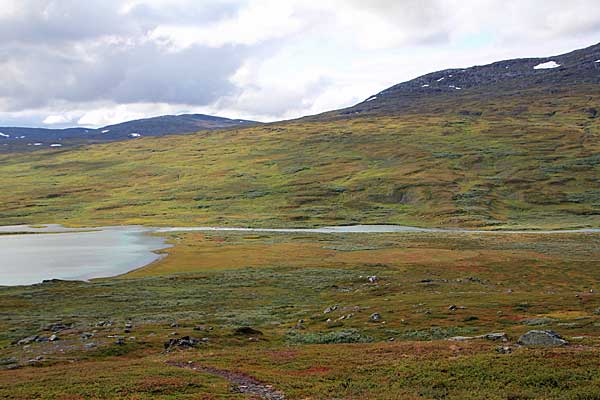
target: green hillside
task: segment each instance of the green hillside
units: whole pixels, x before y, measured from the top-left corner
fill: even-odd
[[[466,91],[460,102],[439,96],[438,102],[451,104],[428,113],[414,112],[381,114],[329,115],[238,130],[203,132],[191,135],[141,139],[124,143],[103,144],[74,149],[1,156],[0,224],[40,223],[93,224],[141,223],[155,225],[199,225],[304,226],[359,223],[392,223],[425,226],[531,227],[600,227],[600,119],[590,110],[600,103],[600,95],[596,85],[584,84],[556,90],[549,97],[546,91],[534,89],[500,93],[485,100]]]

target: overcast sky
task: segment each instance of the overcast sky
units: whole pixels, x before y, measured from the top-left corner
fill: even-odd
[[[268,121],[291,118],[352,105],[394,84],[433,71],[453,67],[466,67],[508,58],[554,55],[600,42],[600,0],[182,0],[0,0],[0,125],[59,127],[79,125],[95,127],[155,115],[199,112],[229,117]]]

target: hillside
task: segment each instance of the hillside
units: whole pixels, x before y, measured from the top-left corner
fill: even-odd
[[[368,114],[372,115],[441,112],[456,112],[467,115],[479,115],[496,111],[493,104],[499,100],[518,101],[519,97],[532,91],[541,96],[547,96],[549,101],[558,94],[564,91],[571,92],[573,86],[587,86],[596,87],[600,82],[600,43],[584,49],[576,50],[566,54],[542,58],[517,59],[500,61],[487,65],[461,69],[448,69],[427,74],[412,80],[395,85],[369,97],[364,101],[350,108],[326,113],[322,117]],[[512,110],[513,114],[525,114],[529,111],[524,103],[523,107]],[[593,119],[597,116],[598,110],[593,107],[585,110]]]
[[[184,114],[180,115],[167,115],[130,121],[102,127],[97,129],[81,128],[52,129],[20,127],[0,127],[0,152],[28,151],[51,147],[57,148],[62,147],[69,147],[81,145],[135,139],[145,136],[162,136],[172,134],[182,134],[191,133],[203,130],[224,129],[244,125],[254,125],[258,122],[243,120],[237,120],[201,114]]]
[[[453,80],[457,70],[437,72],[385,90],[372,99],[348,109],[292,121],[224,131],[201,132],[183,137],[148,138],[116,144],[103,144],[70,150],[41,151],[24,156],[0,155],[0,172],[2,179],[0,224],[37,223],[98,224],[139,223],[158,225],[202,225],[301,226],[359,223],[394,223],[426,226],[515,227],[600,227],[600,121],[595,110],[600,109],[599,70],[599,45],[565,55],[541,59],[513,60],[464,70],[463,77]],[[533,68],[552,61],[562,66],[549,69]],[[514,70],[501,76],[492,72]]]

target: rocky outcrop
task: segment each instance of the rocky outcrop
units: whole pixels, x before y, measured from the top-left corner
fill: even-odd
[[[563,346],[568,344],[568,342],[555,332],[548,330],[532,330],[519,337],[518,344],[525,346],[531,346],[554,347]]]

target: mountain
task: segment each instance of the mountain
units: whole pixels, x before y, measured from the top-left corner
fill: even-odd
[[[525,97],[533,92],[537,96],[546,95],[549,102],[560,93],[570,91],[573,86],[595,88],[600,82],[600,43],[584,49],[577,50],[566,54],[542,58],[515,59],[496,62],[488,65],[457,69],[449,69],[426,74],[415,79],[392,86],[368,98],[355,106],[324,114],[328,116],[366,114],[393,114],[443,112],[461,112],[465,114],[473,113],[494,112],[485,105],[501,97]],[[590,117],[596,117],[597,111],[589,110]],[[474,107],[474,110],[462,110],[466,106]]]
[[[53,129],[18,127],[0,127],[0,152],[20,151],[51,147],[68,147],[77,145],[134,139],[146,136],[160,136],[174,134],[185,134],[205,130],[222,129],[240,126],[250,126],[258,122],[237,119],[237,120],[201,114],[183,114],[181,115],[168,115],[125,122],[96,129],[82,128]]]
[[[484,66],[435,72],[385,90],[352,107],[296,120],[196,133],[191,135],[148,138],[72,149],[68,151],[43,151],[26,154],[0,155],[0,190],[0,224],[57,223],[94,225],[137,224],[162,225],[226,225],[270,227],[336,225],[361,223],[484,228],[543,228],[600,227],[600,126],[599,45],[554,57],[503,61]]]

